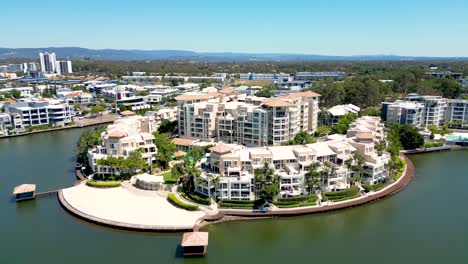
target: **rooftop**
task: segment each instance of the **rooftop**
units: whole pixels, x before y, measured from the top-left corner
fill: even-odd
[[[182,247],[201,246],[207,246],[208,244],[208,232],[189,232],[183,234],[182,243],[181,242]]]
[[[16,186],[14,189],[13,193],[14,195],[23,193],[34,192],[36,189],[36,185],[34,184],[21,184],[23,185]]]

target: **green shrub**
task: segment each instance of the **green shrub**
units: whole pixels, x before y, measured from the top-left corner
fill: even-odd
[[[173,193],[169,193],[167,199],[170,203],[177,207],[190,211],[194,211],[198,210],[198,206],[189,204],[183,202],[178,199],[177,198]]]
[[[317,202],[318,198],[316,195],[306,195],[304,196],[300,196],[294,197],[277,199],[279,200],[272,203],[279,208],[291,208],[305,206],[311,206],[316,205],[316,200]]]
[[[354,198],[359,196],[359,191],[360,189],[356,186],[352,186],[351,188],[343,190],[332,192],[323,193],[322,198],[324,201],[330,200],[335,202],[349,199]]]
[[[117,187],[121,186],[121,182],[113,181],[95,181],[87,180],[86,183],[88,186],[100,188],[108,188]]]
[[[263,202],[260,200],[251,201],[249,200],[246,201],[242,200],[222,200],[219,205],[222,208],[242,209],[254,209],[259,208],[262,204]]]
[[[424,145],[426,148],[441,147],[443,146],[443,143],[442,142],[438,142],[430,141],[432,142],[428,142]]]
[[[206,205],[211,205],[211,201],[209,198],[205,198],[198,195],[194,193],[181,193],[181,196],[186,199],[192,202],[201,204]]]
[[[382,183],[376,183],[378,184],[371,185],[367,184],[363,184],[362,187],[364,188],[365,192],[376,191],[378,191],[384,188],[386,186]]]

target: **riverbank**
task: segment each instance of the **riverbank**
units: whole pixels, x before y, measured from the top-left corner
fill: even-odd
[[[74,125],[65,126],[61,127],[57,127],[41,130],[32,131],[23,133],[10,135],[6,136],[1,136],[0,139],[10,138],[30,135],[35,134],[57,131],[71,129],[81,128],[98,125],[104,124],[108,124],[113,122],[120,116],[113,114],[107,114],[102,116],[94,118],[87,118],[75,121]]]

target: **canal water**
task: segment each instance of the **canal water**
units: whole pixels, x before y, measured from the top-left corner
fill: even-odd
[[[416,170],[415,179],[401,192],[394,196],[359,207],[328,213],[295,217],[230,222],[204,227],[211,234],[207,257],[197,259],[185,259],[178,257],[177,246],[180,242],[181,234],[127,232],[99,226],[82,221],[66,213],[60,206],[55,196],[41,197],[35,200],[16,204],[12,199],[13,186],[23,183],[36,183],[38,192],[70,186],[74,180],[74,145],[82,130],[75,129],[0,140],[0,264],[30,263],[243,263],[390,263],[468,263],[468,151],[464,150],[412,156]]]

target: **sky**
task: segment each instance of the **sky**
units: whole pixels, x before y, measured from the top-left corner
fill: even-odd
[[[0,34],[0,47],[15,48],[66,47],[78,47],[102,49],[189,50],[203,52],[293,53],[332,55],[374,55],[437,56],[468,57],[468,0],[462,0],[307,0],[270,1],[250,0],[135,0],[131,1],[87,0],[64,1],[48,0],[35,1],[29,0],[7,0],[0,3],[0,16],[3,29]]]

